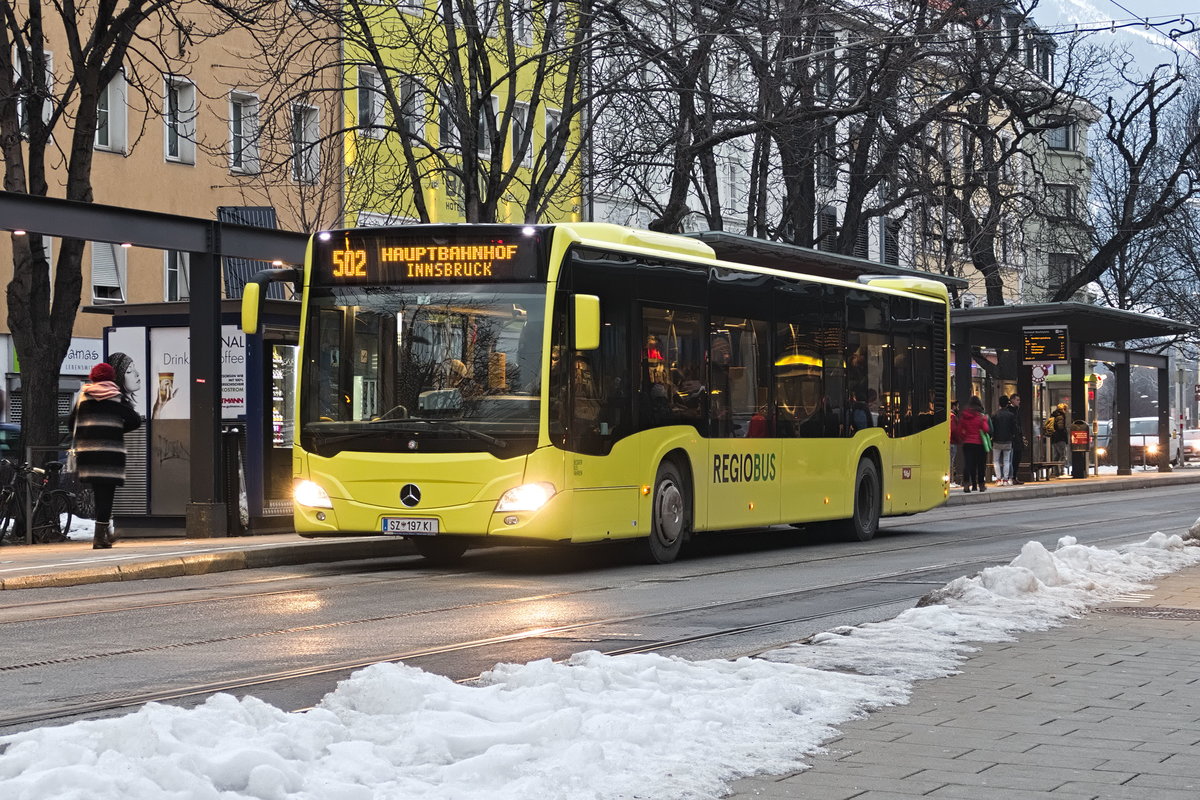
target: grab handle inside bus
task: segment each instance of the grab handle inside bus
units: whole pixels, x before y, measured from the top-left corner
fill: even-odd
[[[600,297],[593,295],[576,294],[574,298],[574,349],[584,351],[597,349],[600,345],[600,329],[601,325],[600,308]]]
[[[263,289],[267,284],[274,282],[291,282],[298,286],[300,279],[300,272],[294,268],[278,268],[259,271],[243,287],[241,314],[241,326],[244,333],[249,334],[254,334],[258,332],[264,294]]]

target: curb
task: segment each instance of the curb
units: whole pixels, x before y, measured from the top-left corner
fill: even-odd
[[[1091,493],[1132,490],[1162,486],[1200,484],[1200,475],[1183,474],[1179,475],[1157,473],[1158,477],[1124,477],[1121,481],[1103,482],[1086,479],[1063,479],[1041,482],[1025,482],[1020,492],[1006,491],[1006,487],[992,487],[986,492],[964,494],[960,491],[950,496],[945,505],[963,505]]]
[[[236,570],[400,556],[416,552],[404,539],[381,539],[377,541],[340,542],[335,540],[265,547],[216,553],[204,553],[155,559],[151,555],[145,560],[116,565],[106,565],[48,573],[14,576],[0,580],[0,590],[52,588],[87,584],[200,575]]]

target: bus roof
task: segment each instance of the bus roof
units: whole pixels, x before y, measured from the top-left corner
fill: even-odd
[[[715,262],[724,266],[756,273],[792,277],[801,276],[822,283],[865,286],[888,293],[924,295],[934,300],[948,302],[947,284],[936,276],[913,270],[904,270],[896,274],[869,274],[859,271],[840,277],[830,276],[826,270],[820,268],[809,274],[804,259],[816,252],[805,248],[794,248],[790,265],[768,266],[723,258],[710,246],[701,240],[687,236],[646,231],[608,223],[562,223],[552,226],[566,231],[571,239],[581,244],[640,252],[665,252],[681,259],[696,262]],[[863,261],[878,271],[885,265]]]

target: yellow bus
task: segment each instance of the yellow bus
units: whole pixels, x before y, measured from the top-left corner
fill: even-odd
[[[311,238],[304,270],[271,270],[248,284],[243,303],[243,328],[256,332],[262,289],[270,279],[301,281],[303,302],[294,461],[296,530],[308,537],[371,534],[408,537],[426,558],[450,562],[474,544],[582,543],[641,538],[648,561],[671,562],[694,534],[780,525],[832,527],[849,539],[866,541],[876,533],[881,516],[916,513],[943,504],[948,492],[948,304],[945,286],[930,279],[879,275],[850,282],[805,275],[802,260],[782,271],[717,260],[709,246],[695,239],[597,223],[543,225],[423,225],[323,231]]]

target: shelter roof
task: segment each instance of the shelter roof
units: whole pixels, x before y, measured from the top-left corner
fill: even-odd
[[[1155,315],[1070,301],[1052,303],[964,308],[951,310],[951,331],[971,331],[979,343],[990,334],[1002,339],[1021,335],[1023,326],[1068,326],[1072,341],[1088,344],[1097,344],[1183,334],[1197,330],[1197,326]]]
[[[798,266],[806,273],[837,279],[853,281],[864,275],[889,275],[937,280],[949,287],[966,288],[969,282],[960,278],[863,259],[724,231],[702,231],[683,235],[698,239],[713,248],[717,257],[724,260],[787,271],[798,271]]]

